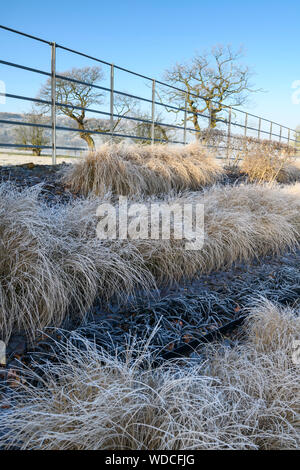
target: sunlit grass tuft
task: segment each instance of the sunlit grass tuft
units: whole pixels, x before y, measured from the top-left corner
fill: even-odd
[[[63,175],[63,181],[72,190],[86,195],[93,194],[100,197],[109,190],[118,195],[126,195],[135,196],[167,193],[171,191],[194,190],[215,182],[222,171],[209,151],[197,143],[186,146],[169,146],[158,144],[150,146],[145,145],[105,144],[97,152],[91,153],[81,161],[66,168]]]

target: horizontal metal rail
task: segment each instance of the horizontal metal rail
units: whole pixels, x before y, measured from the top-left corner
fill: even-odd
[[[103,131],[89,129],[85,129],[71,128],[63,126],[56,126],[56,130],[75,132],[91,134],[107,135],[111,135],[111,132],[103,130]],[[49,124],[31,123],[26,122],[22,122],[10,120],[1,120],[0,118],[0,123],[15,125],[25,126],[30,127],[36,127],[41,128],[50,129],[53,127]],[[115,133],[114,131],[113,135],[117,137],[128,138],[143,140],[147,140],[151,141],[151,138],[143,137],[127,134]],[[183,141],[172,141],[160,139],[153,139],[158,142],[169,143],[183,144]],[[40,146],[40,148],[45,148],[47,147]],[[3,144],[4,146],[9,144]],[[15,144],[10,144],[13,145]]]
[[[16,95],[7,93],[0,93],[0,96],[4,96],[11,98],[30,101],[51,106],[51,101],[20,95]],[[109,116],[112,115],[108,112],[82,107],[75,105],[69,105],[65,103],[56,102],[56,105],[60,107],[69,107],[67,108],[82,110]],[[113,117],[151,124],[153,124],[151,120],[135,117],[117,114],[113,113]],[[110,92],[110,88],[101,87],[85,82],[80,81],[59,75],[56,75],[57,78],[62,78],[65,80],[101,89]],[[171,128],[183,130],[183,126],[179,126],[174,124],[170,124],[158,121],[155,121],[155,125],[170,127]],[[120,94],[152,103],[152,100],[133,95],[115,90],[114,93]],[[46,72],[26,67],[19,64],[16,64],[16,67],[37,72],[38,73],[42,73],[46,75],[51,75]],[[174,109],[180,111],[184,111],[184,109],[172,106],[164,103],[154,101],[155,104]],[[277,134],[272,132],[271,136],[277,137],[294,142],[298,140]],[[231,121],[231,125],[244,129],[246,126],[242,124]],[[196,129],[186,127],[187,131],[198,133],[203,132]],[[210,119],[208,118],[210,117],[203,114],[187,111],[189,113]],[[215,121],[225,123],[223,124],[228,124],[227,120],[216,118]],[[259,129],[253,127],[247,126],[247,129],[255,132]],[[261,129],[260,132],[269,135],[271,132]],[[0,60],[0,63],[10,64],[10,66],[14,66],[15,64],[6,62]],[[20,125],[23,123],[14,123]],[[179,142],[170,142],[174,144]],[[7,121],[8,124],[11,121]]]
[[[78,80],[73,78],[67,77],[65,75],[55,74],[55,77],[61,80],[67,81],[90,87],[111,93],[111,88],[105,87],[87,82]],[[10,62],[0,60],[0,64],[9,66],[44,75],[51,77],[51,74],[45,71]],[[120,95],[131,98],[150,103],[152,104],[152,100],[147,98],[142,97],[117,90],[114,89],[113,92]],[[154,103],[158,105],[178,111],[185,112],[184,108],[180,108],[167,103],[159,102],[155,101]],[[209,119],[209,116],[202,113],[187,110],[187,113],[203,117]],[[225,123],[227,121],[219,120]],[[51,102],[48,103],[51,104]]]
[[[52,147],[50,146],[40,145],[18,144],[0,143],[0,147],[3,148],[18,148],[23,149],[21,148],[35,149],[33,148],[40,149],[52,149]],[[80,147],[74,147],[58,146],[55,148],[62,150],[84,151],[88,152],[89,150],[88,148]],[[229,147],[223,147],[212,145],[207,144],[205,147],[210,148],[217,148],[225,150]],[[147,138],[147,140],[151,142],[151,138]],[[234,150],[234,147],[230,147],[230,149]],[[146,140],[144,137],[143,140]],[[110,135],[109,132],[108,135]]]
[[[114,68],[119,70],[133,75],[144,79],[150,81],[154,79],[148,76],[114,64],[110,62],[103,60],[82,52],[72,49],[60,44],[56,43],[56,47],[66,51],[89,59],[108,66],[114,66]],[[49,41],[39,37],[31,35],[9,27],[0,24],[0,29],[6,30],[19,35],[30,38],[49,45],[53,45],[53,41]],[[225,105],[222,103],[222,108],[230,108],[234,111],[259,119],[260,118],[266,122],[270,123],[272,122],[276,125],[286,129],[291,129],[288,127],[280,124],[266,118],[261,117],[256,115],[229,105]],[[155,79],[157,84],[173,89],[180,92],[184,95],[186,94],[186,90],[164,82]],[[219,105],[221,103],[216,100],[212,100],[206,97],[193,93],[189,92],[190,96]]]
[[[23,149],[21,148],[36,149],[52,149],[52,146],[40,145],[19,144],[18,144],[0,143],[0,147],[5,148],[18,148]],[[56,148],[60,150],[65,150],[84,151],[88,151],[88,149],[87,148],[79,147],[73,147],[57,146]]]
[[[53,43],[51,42],[46,40],[26,33],[20,31],[3,25],[0,25],[0,28],[7,31],[12,32],[16,34],[24,36],[37,41],[50,45]]]
[[[4,124],[13,125],[37,127],[42,128],[51,129],[52,126],[47,124],[31,123],[23,121],[7,120],[0,119],[0,123]],[[110,135],[110,131],[98,131],[90,129],[81,130],[77,128],[73,128],[62,126],[56,126],[56,130],[61,130],[73,132],[99,133],[100,134]],[[63,103],[56,102],[56,106],[64,106],[72,108],[106,115],[110,117],[110,113],[77,106],[63,104]],[[7,94],[8,97],[17,98],[50,105],[52,103],[49,101],[26,97],[20,97],[16,95]],[[132,117],[113,114],[113,117],[132,120],[150,124],[152,123],[152,121],[139,118]],[[155,126],[156,125],[179,129],[182,131],[183,127],[165,123],[159,121],[154,121]],[[185,129],[191,132],[201,133],[203,132],[189,127]],[[245,137],[238,135],[232,135],[231,138],[234,139],[239,139],[243,140]],[[172,141],[169,140],[164,142],[177,143],[182,143],[184,142]],[[261,130],[261,133],[269,134],[270,132]],[[257,129],[249,127],[247,128],[250,130],[256,131]],[[145,137],[135,137],[144,140],[148,139]],[[297,140],[290,138],[289,141],[297,142]],[[280,137],[279,134],[272,134],[273,136]],[[127,137],[130,137],[135,138],[131,135],[127,135]],[[238,127],[244,127],[240,125],[236,124]],[[281,136],[283,138],[288,139],[288,137]],[[119,134],[120,137],[126,135]],[[157,139],[157,141],[161,141],[161,139]],[[223,136],[226,136],[225,132]],[[0,92],[0,97],[2,94]],[[150,138],[147,140],[151,140]]]
[[[30,67],[15,63],[2,60],[0,60],[0,64],[12,67],[21,69],[27,71],[36,73],[41,74],[46,76],[51,77],[51,73],[38,69]]]
[[[186,99],[187,93],[191,96],[212,104],[221,105],[218,101],[209,99],[201,94],[193,93],[133,71],[56,43],[4,26],[0,25],[1,29],[50,45],[52,53],[52,65],[51,72],[4,60],[0,60],[0,64],[45,76],[51,81],[52,89],[51,101],[40,98],[33,98],[10,93],[0,93],[8,98],[22,100],[47,106],[52,110],[52,124],[34,123],[11,120],[0,120],[0,124],[19,126],[28,126],[52,129],[52,145],[53,155],[55,155],[56,143],[56,131],[78,132],[82,134],[96,134],[145,141],[182,144],[187,143],[186,132],[198,135],[203,133],[205,139],[210,133],[206,134],[207,129],[197,129],[186,125],[193,115],[207,120],[210,127],[212,114],[188,109]],[[111,78],[111,88],[80,80],[56,72],[55,57],[55,52],[57,48],[89,59],[111,67],[111,77],[115,76],[113,70],[119,70],[152,82],[152,99],[140,96],[115,89]],[[232,134],[232,128],[243,129],[245,138],[248,132],[257,133],[258,140],[263,135],[268,135],[269,139],[278,138],[279,142],[286,141],[290,144],[298,142],[297,134],[295,130],[267,119],[222,103],[223,111],[228,111],[228,118],[221,116],[217,117],[213,122],[224,124],[228,130],[218,130],[219,134],[212,132],[212,137],[221,138],[227,136],[227,149],[233,149],[230,143],[231,139],[244,139],[241,135]],[[53,94],[58,80],[62,80],[107,92],[110,97],[110,112],[56,101]],[[66,108],[108,116],[108,129],[82,129],[56,125],[56,109]],[[113,111],[115,94],[148,103],[152,105],[152,118],[147,119],[142,117],[115,113]],[[134,135],[125,132],[115,132],[115,119],[147,124],[151,130],[151,137]],[[185,106],[178,106],[155,99],[155,84],[175,90],[181,94],[185,102]],[[182,112],[184,118],[182,119],[183,125],[176,123],[167,123],[159,119],[155,121],[154,112],[157,106],[171,111]],[[155,137],[155,129],[159,126],[183,132],[183,141],[175,137],[168,139]],[[236,122],[231,117],[237,113],[245,116],[245,123]],[[249,116],[258,120],[258,127],[248,126]],[[86,148],[70,147],[57,147],[57,149],[80,150],[87,150]],[[270,123],[270,130],[262,129],[262,122]],[[0,147],[18,147],[18,144],[4,144]],[[217,147],[221,150],[220,141],[218,145],[207,145],[207,147]],[[279,132],[273,132],[274,126],[278,126]],[[38,148],[38,146],[28,146],[28,148]],[[50,148],[47,146],[40,146],[40,148]],[[285,134],[284,130],[288,131],[288,137]],[[19,146],[26,148],[23,144]]]

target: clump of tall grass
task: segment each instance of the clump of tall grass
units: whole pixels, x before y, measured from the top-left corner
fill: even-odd
[[[3,432],[0,437],[1,448],[91,450],[101,449],[126,450],[265,449],[297,449],[300,444],[300,369],[292,360],[292,343],[300,334],[300,320],[297,312],[288,309],[282,310],[269,302],[257,306],[250,314],[245,327],[247,338],[242,344],[229,349],[222,346],[209,346],[204,353],[206,360],[197,364],[187,361],[185,365],[168,362],[156,369],[152,369],[147,346],[138,353],[132,346],[124,356],[109,355],[84,338],[75,336],[59,347],[59,362],[40,366],[40,376],[28,371],[27,380],[22,381],[2,419]]]
[[[128,241],[124,247],[119,241],[101,241],[96,238],[94,223],[96,208],[91,201],[78,201],[71,204],[50,207],[38,201],[40,188],[29,189],[19,192],[8,184],[1,184],[0,189],[0,338],[7,341],[14,330],[24,331],[32,338],[38,329],[43,329],[49,325],[59,326],[69,311],[83,316],[97,295],[107,299],[114,295],[127,294],[133,291],[136,286],[147,289],[152,281],[150,273],[144,268],[142,259],[134,246]]]
[[[294,161],[287,166],[285,170],[286,172],[286,181],[290,183],[300,181],[300,164],[299,160],[295,159],[294,160]]]
[[[85,158],[77,163],[66,168],[63,175],[63,182],[72,190],[86,196],[90,194],[101,196],[109,191],[119,195],[146,195],[166,193],[171,191],[196,190],[215,181],[221,173],[221,169],[207,149],[198,144],[193,144],[186,146],[170,146],[159,144],[151,146],[144,145],[105,144],[96,152],[92,152]]]
[[[170,239],[114,239],[100,240],[96,238],[97,208],[104,199],[77,200],[69,204],[50,207],[38,201],[38,188],[19,192],[5,184],[0,186],[0,329],[2,339],[8,339],[12,331],[23,330],[30,336],[50,325],[59,326],[69,311],[83,316],[97,296],[104,301],[116,295],[133,293],[137,288],[146,290],[157,283],[173,282],[185,278],[193,278],[203,273],[228,267],[237,261],[246,261],[269,254],[277,254],[299,243],[300,225],[300,213],[299,184],[289,188],[272,188],[259,185],[250,185],[231,187],[215,187],[200,193],[188,193],[163,199],[178,204],[179,211],[183,204],[204,203],[204,244],[201,250],[186,250],[186,239],[177,240],[170,231]],[[149,214],[141,216],[141,225],[149,226]],[[145,199],[145,205],[154,201]]]
[[[262,141],[247,138],[243,143],[242,158],[240,167],[242,171],[248,175],[250,182],[272,182],[276,181],[282,183],[288,183],[296,173],[296,169],[293,165],[293,158],[295,154],[295,150],[290,146],[279,142],[269,141]]]
[[[198,274],[226,268],[238,261],[248,261],[268,255],[276,255],[285,250],[294,247],[299,243],[300,229],[300,211],[299,185],[295,186],[294,190],[276,187],[271,188],[263,185],[241,185],[232,187],[217,186],[206,190],[202,193],[187,193],[173,197],[169,197],[169,202],[176,207],[175,211],[174,222],[180,220],[178,213],[182,211],[183,204],[204,204],[204,243],[201,250],[186,250],[186,240],[176,240],[173,235],[167,240],[132,240],[141,254],[146,265],[159,281],[165,280],[170,281],[178,280],[184,277],[192,278]],[[148,215],[139,217],[143,226],[148,224]]]

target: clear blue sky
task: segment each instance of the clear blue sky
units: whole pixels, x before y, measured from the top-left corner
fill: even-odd
[[[234,47],[244,46],[246,54],[244,61],[256,72],[253,81],[256,87],[265,89],[266,93],[253,96],[252,103],[247,107],[250,111],[294,128],[300,123],[300,105],[292,104],[292,83],[300,78],[300,44],[299,40],[300,0],[261,0],[243,1],[231,0],[210,2],[201,0],[152,0],[148,2],[140,0],[94,0],[75,1],[65,0],[52,0],[48,2],[16,0],[1,3],[1,24],[57,42],[153,77],[162,78],[164,70],[175,62],[187,60],[197,51],[201,51],[219,43],[230,44]],[[49,70],[50,51],[48,46],[34,44],[32,40],[15,37],[10,33],[0,31],[1,59],[18,62]],[[6,68],[0,65],[0,79],[7,82],[7,92],[35,95],[39,87],[39,78],[25,73],[13,74]],[[58,63],[59,70],[88,63],[59,52]]]

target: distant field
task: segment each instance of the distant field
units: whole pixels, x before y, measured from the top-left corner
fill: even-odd
[[[48,165],[52,163],[52,159],[51,155],[46,155],[36,156],[26,153],[4,152],[0,152],[0,165],[6,166],[7,165],[13,165],[24,164],[32,162],[36,164],[43,164]],[[57,155],[57,163],[61,163],[64,161],[72,162],[73,161],[78,161],[78,157],[71,156],[65,155]]]

